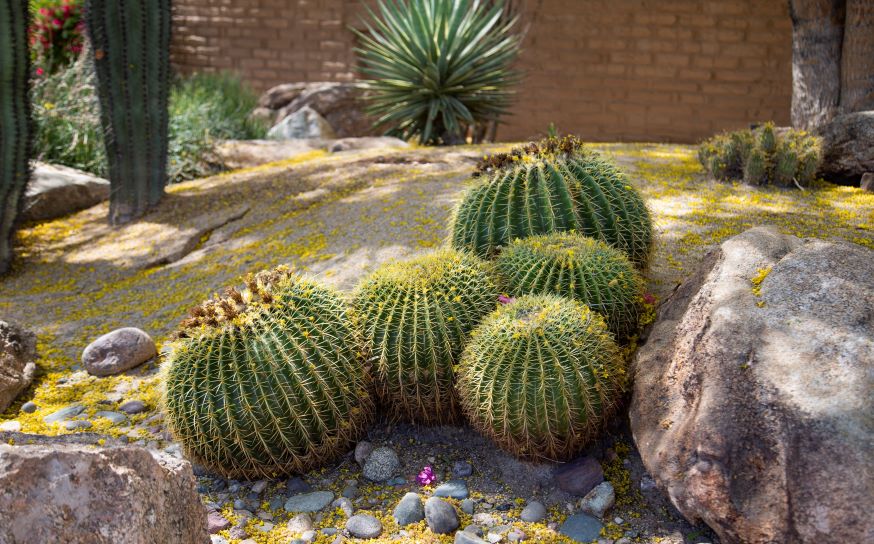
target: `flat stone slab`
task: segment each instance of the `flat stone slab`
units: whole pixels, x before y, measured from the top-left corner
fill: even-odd
[[[296,495],[291,497],[285,502],[284,509],[291,513],[312,512],[316,512],[321,510],[328,506],[334,499],[333,493],[328,491],[317,491]]]

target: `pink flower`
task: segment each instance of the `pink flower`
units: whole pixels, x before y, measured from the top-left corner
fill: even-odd
[[[434,474],[431,466],[425,466],[421,472],[417,475],[416,479],[420,486],[424,486],[429,485],[435,481],[436,481],[436,475]]]
[[[506,295],[503,294],[498,297],[498,302],[505,305],[511,303],[515,301],[515,298],[510,297]]]
[[[52,23],[56,28],[61,28],[62,24],[61,20],[56,18],[56,19],[53,20]]]
[[[643,299],[646,304],[651,304],[649,305],[655,304],[656,300],[655,296],[650,293],[646,293],[643,295]]]
[[[44,74],[44,69],[41,67],[37,67],[36,70],[36,75],[41,76]]]

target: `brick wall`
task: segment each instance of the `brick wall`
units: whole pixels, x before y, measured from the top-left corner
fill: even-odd
[[[788,125],[791,94],[791,27],[786,0],[527,0],[522,23],[527,29],[519,66],[526,73],[514,112],[497,134],[503,140],[519,140],[542,134],[551,121],[563,132],[573,132],[588,140],[696,141],[717,131],[741,127],[752,122],[769,119]],[[354,37],[347,27],[358,25],[361,10],[359,0],[175,0],[173,61],[181,72],[224,69],[237,71],[259,91],[285,81],[349,80],[354,78]]]

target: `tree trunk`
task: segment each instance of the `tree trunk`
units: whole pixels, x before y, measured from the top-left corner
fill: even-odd
[[[841,96],[841,50],[844,38],[843,34],[846,0],[790,0],[790,13],[793,23],[793,88],[791,114],[792,124],[795,128],[812,129],[825,124],[837,114]],[[871,0],[856,0],[860,5]]]
[[[846,13],[841,60],[841,86],[840,113],[850,113],[861,111],[874,110],[874,2],[870,0],[846,0]]]

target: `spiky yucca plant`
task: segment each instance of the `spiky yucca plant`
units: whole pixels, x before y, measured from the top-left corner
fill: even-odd
[[[512,32],[516,18],[505,18],[503,2],[482,3],[478,0],[379,0],[378,15],[368,8],[370,18],[365,23],[366,32],[355,31],[362,43],[356,50],[368,90],[369,112],[376,116],[379,124],[388,128],[388,133],[406,139],[417,139],[424,144],[461,144],[467,127],[497,120],[509,107],[512,95],[511,87],[519,80],[517,72],[510,68],[518,53],[520,38]]]
[[[475,427],[492,438],[503,448],[523,458],[561,460],[574,456],[593,438],[616,407],[625,379],[624,366],[618,349],[600,316],[581,303],[552,295],[522,296],[491,314],[473,331],[460,363],[458,387],[464,410]]]
[[[375,361],[375,373],[379,392],[393,415],[406,419],[427,424],[458,423],[460,413],[455,388],[454,367],[457,363],[470,331],[484,316],[495,308],[499,294],[482,261],[467,253],[444,249],[414,259],[386,264],[365,279],[358,288],[353,303],[355,314]]]
[[[245,278],[247,287],[242,292],[232,288],[191,311],[191,316],[182,323],[162,368],[163,404],[170,429],[188,456],[217,472],[232,477],[251,478],[311,470],[344,454],[363,428],[372,412],[369,377],[360,336],[352,325],[341,295],[316,283],[298,277],[284,267]]]
[[[600,241],[573,233],[562,232],[514,240],[499,256],[496,261],[501,286],[509,295],[518,296],[525,294],[552,294],[576,299],[604,317],[611,331],[621,338],[626,337],[638,328],[639,306],[643,290],[643,280],[630,262],[622,253]]]
[[[492,256],[514,239],[560,231],[574,231],[603,241],[624,252],[635,265],[642,268],[647,262],[652,241],[652,224],[649,211],[640,195],[618,169],[595,153],[585,150],[582,143],[574,137],[548,139],[516,148],[510,152],[486,157],[480,162],[475,175],[483,180],[468,191],[455,211],[452,219],[451,238],[454,248],[468,248],[483,257]]]

